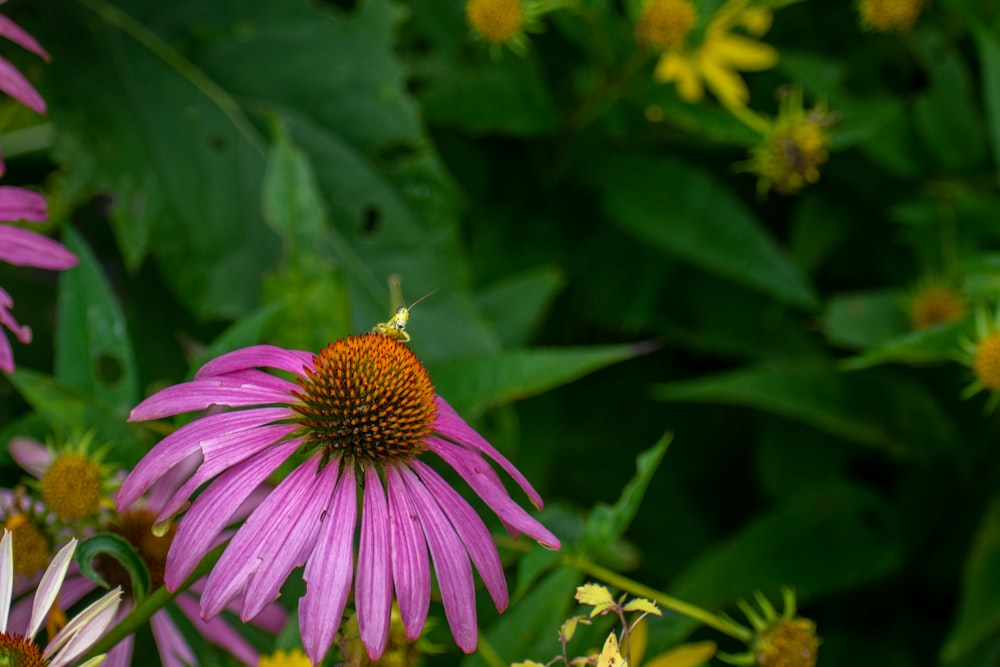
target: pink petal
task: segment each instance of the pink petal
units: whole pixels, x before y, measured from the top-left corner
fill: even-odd
[[[468,654],[476,649],[478,635],[474,585],[472,569],[467,553],[455,531],[428,490],[412,471],[401,467],[400,473],[415,505],[430,550],[447,619],[457,645]]]
[[[277,598],[281,587],[293,568],[303,565],[308,555],[313,550],[319,527],[337,480],[337,461],[332,462],[320,472],[318,468],[320,457],[314,456],[294,471],[282,484],[293,484],[304,488],[303,499],[295,508],[287,505],[281,508],[285,514],[281,517],[273,517],[281,528],[272,533],[266,545],[260,547],[260,565],[250,579],[244,591],[243,609],[241,617],[244,621],[254,617]]]
[[[285,404],[294,398],[284,391],[232,379],[227,376],[220,376],[202,380],[196,380],[170,386],[145,399],[130,412],[129,421],[143,421],[163,418],[187,412],[203,410],[213,405],[236,407],[276,404]]]
[[[284,534],[287,525],[299,512],[308,499],[312,486],[308,482],[315,476],[316,459],[312,458],[287,476],[257,508],[237,531],[208,576],[201,602],[203,619],[209,619],[217,615],[238,595],[247,588],[253,575],[258,572],[266,576],[262,569],[279,555],[275,553],[280,547],[280,539],[274,537],[276,532]],[[298,539],[313,540],[319,525],[310,524],[303,529],[313,532]],[[258,601],[244,599],[244,606],[241,617],[245,622],[248,618],[246,604],[256,605]]]
[[[24,188],[13,186],[0,186],[0,220],[6,221],[23,220],[34,222],[48,220],[47,201],[41,193]],[[22,232],[32,235],[26,238],[40,237],[56,243],[37,233],[17,227],[6,225],[0,225],[0,238],[23,247],[31,248],[31,240],[19,240],[13,237],[16,232]],[[74,261],[69,266],[75,265],[75,257],[60,245],[63,253],[73,257]],[[6,255],[0,255],[6,262]]]
[[[298,449],[299,442],[288,441],[263,452],[253,459],[232,468],[220,476],[201,493],[179,523],[175,536],[168,553],[165,572],[165,584],[170,591],[176,591],[191,574],[201,560],[214,546],[219,535],[248,496],[291,455]]]
[[[458,472],[461,476],[508,527],[531,537],[547,548],[557,549],[561,546],[557,538],[511,499],[496,474],[486,461],[476,453],[462,448],[451,443],[433,437],[426,440],[430,450],[437,454]]]
[[[248,665],[257,665],[260,657],[258,652],[230,624],[220,617],[205,621],[200,618],[197,603],[190,595],[183,594],[175,598],[175,602],[180,610],[194,626],[196,630],[210,642],[223,649],[242,663]],[[189,664],[198,665],[197,660],[192,660]]]
[[[106,655],[104,659],[100,664],[100,667],[131,667],[134,646],[135,634],[127,636],[113,647]],[[128,614],[122,614],[119,612],[119,616],[123,617]],[[126,606],[124,600],[122,606]]]
[[[390,514],[392,571],[397,601],[407,638],[414,642],[420,635],[428,613],[431,590],[430,571],[426,543],[417,514],[396,466],[391,466],[386,469],[387,486]]]
[[[437,422],[435,426],[436,432],[444,438],[457,444],[484,454],[494,461],[509,474],[528,496],[533,505],[538,509],[542,509],[543,503],[541,497],[517,468],[505,457],[465,422],[443,398],[436,396],[436,404],[438,412]]]
[[[289,416],[286,408],[262,408],[229,412],[202,417],[170,434],[151,449],[139,462],[123,483],[116,499],[118,510],[122,511],[132,504],[169,470],[185,461],[189,456],[201,450],[201,444],[205,440],[253,431],[268,423]]]
[[[0,35],[49,61],[49,55],[33,37],[10,19],[8,17],[0,15]]]
[[[340,626],[353,575],[353,541],[357,515],[356,498],[356,484],[352,469],[348,469],[339,479],[329,511],[320,526],[316,545],[305,566],[303,578],[306,582],[306,592],[299,601],[299,617],[301,637],[305,653],[314,664],[318,664],[329,649],[334,635]]]
[[[495,604],[499,612],[506,608],[509,601],[506,580],[498,552],[492,537],[482,520],[469,504],[442,478],[427,465],[419,461],[412,461],[411,465],[450,521],[461,539]]]
[[[196,656],[165,609],[161,609],[152,615],[149,621],[160,658],[163,667],[186,667],[198,663]]]
[[[282,441],[298,427],[294,424],[276,424],[257,428],[217,438],[206,439],[201,442],[203,461],[197,471],[179,488],[170,500],[162,505],[160,510],[161,520],[168,518],[181,510],[191,495],[204,483],[277,443]]]
[[[310,352],[291,350],[269,345],[258,345],[237,350],[220,356],[207,363],[194,376],[198,379],[226,374],[236,371],[253,368],[274,368],[287,371],[299,375],[304,375],[303,368],[313,368],[314,355]]]
[[[37,112],[41,114],[46,113],[46,106],[44,101],[37,91],[23,75],[6,59],[0,58],[0,90]]]
[[[390,529],[387,503],[379,475],[374,466],[368,466],[365,473],[365,483],[355,591],[355,597],[360,636],[372,661],[380,660],[388,640],[392,598],[392,587]]]
[[[75,266],[78,262],[76,256],[68,250],[60,243],[48,237],[29,230],[19,228],[0,225],[0,259],[10,264],[21,266],[27,266],[51,270],[63,270]]]
[[[9,441],[8,450],[17,464],[37,479],[41,479],[44,475],[52,461],[52,455],[45,446],[32,438],[21,436],[16,436]]]

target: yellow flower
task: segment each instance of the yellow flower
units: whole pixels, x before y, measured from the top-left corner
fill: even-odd
[[[923,330],[941,324],[956,321],[964,317],[967,311],[965,301],[961,294],[949,285],[940,280],[927,280],[916,288],[909,298],[909,319],[914,330]]]
[[[795,194],[806,186],[817,182],[820,177],[819,167],[828,160],[829,137],[827,129],[835,117],[820,106],[808,111],[804,110],[801,89],[796,88],[788,90],[782,99],[778,117],[770,123],[764,123],[762,141],[751,150],[751,159],[737,166],[742,170],[757,174],[759,178],[758,191],[762,195],[772,188],[782,194]]]
[[[992,392],[985,407],[986,412],[992,412],[1000,401],[1000,308],[991,316],[985,308],[979,308],[975,314],[975,339],[963,341],[959,359],[972,369],[974,378],[962,393],[962,398],[968,398],[984,390]]]
[[[796,603],[794,593],[788,588],[782,591],[784,610],[779,614],[769,600],[759,592],[754,595],[758,609],[743,600],[738,605],[752,626],[753,633],[747,652],[735,655],[719,653],[718,657],[725,662],[735,665],[759,667],[814,667],[817,662],[820,641],[816,633],[816,625],[812,620],[796,615]]]
[[[508,44],[523,34],[525,15],[524,6],[522,0],[468,0],[466,7],[466,13],[468,22],[473,31],[484,40],[492,44]]]
[[[912,29],[919,15],[927,4],[926,0],[860,0],[859,9],[863,25],[867,28],[882,32],[896,31],[907,32]]]
[[[650,0],[644,4],[636,29],[636,39],[638,43],[650,46],[659,50],[677,49],[682,47],[697,20],[697,13],[690,0]]]
[[[778,55],[776,49],[758,40],[770,27],[772,15],[769,9],[750,6],[751,0],[729,0],[712,17],[707,25],[703,41],[695,48],[672,48],[664,51],[654,71],[654,78],[661,82],[674,82],[681,98],[691,103],[703,99],[706,86],[726,107],[745,107],[749,99],[749,92],[739,72],[744,71],[759,71],[771,68],[777,63]],[[735,28],[742,28],[748,35],[732,34]]]

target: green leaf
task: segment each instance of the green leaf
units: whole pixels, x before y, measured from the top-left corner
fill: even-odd
[[[267,324],[279,311],[282,304],[271,304],[243,317],[225,330],[203,349],[193,361],[192,368],[196,369],[205,363],[223,354],[242,348],[261,343],[263,332]]]
[[[896,290],[872,290],[858,293],[835,295],[829,302],[821,320],[824,333],[832,344],[852,349],[864,349],[883,344],[909,331],[909,324],[902,308],[903,298]]]
[[[894,571],[901,563],[901,546],[897,528],[882,500],[874,493],[839,482],[798,496],[781,506],[754,519],[735,535],[704,552],[669,588],[670,594],[706,608],[729,605],[757,590],[770,591],[785,586],[793,587],[801,601],[836,593],[877,580]],[[685,617],[667,615],[658,640],[680,641],[697,626],[697,622]]]
[[[138,602],[143,600],[150,588],[150,575],[141,557],[129,541],[119,535],[104,533],[85,539],[79,543],[75,557],[82,575],[109,589],[109,584],[94,567],[93,560],[99,556],[110,557],[130,575],[133,600]]]
[[[886,363],[905,363],[912,364],[949,361],[954,360],[961,350],[961,342],[972,334],[972,324],[967,319],[936,326],[925,330],[915,331],[890,340],[858,356],[846,359],[841,364],[841,368],[848,370],[859,370]]]
[[[949,171],[960,171],[980,165],[985,156],[986,138],[983,131],[982,121],[974,98],[972,78],[960,53],[940,30],[928,28],[914,33],[913,41],[931,78],[931,85],[914,103],[913,116],[924,145],[938,162]]]
[[[507,57],[494,61],[482,61],[467,64],[443,63],[440,72],[427,80],[427,88],[419,95],[428,123],[452,127],[472,133],[492,133],[519,136],[532,136],[550,132],[558,126],[559,116],[548,86],[539,73],[539,65],[529,57]]]
[[[525,345],[541,323],[549,306],[565,283],[564,273],[554,266],[544,266],[507,277],[490,286],[479,293],[477,301],[484,314],[491,322],[504,346]]]
[[[918,457],[939,454],[956,442],[955,427],[937,402],[918,385],[889,374],[873,372],[841,373],[826,367],[760,367],[654,386],[653,398],[664,401],[725,404],[749,407],[778,415],[831,433],[848,440],[884,449],[896,455]]]
[[[61,434],[80,433],[93,428],[97,431],[97,442],[108,441],[118,446],[133,441],[130,428],[127,423],[127,411],[107,404],[92,393],[68,386],[55,378],[20,367],[8,377],[21,395],[41,417],[47,421],[52,429]]]
[[[603,171],[599,182],[604,193],[603,204],[608,215],[627,231],[667,253],[768,295],[784,303],[808,309],[817,308],[817,299],[814,291],[800,271],[741,202],[707,172],[692,164],[673,159],[619,155],[610,156],[603,162],[610,166]]]
[[[1000,166],[1000,40],[995,33],[982,26],[975,26],[973,32],[979,54],[983,93],[983,103],[985,110],[994,166]]]
[[[960,601],[956,617],[941,650],[941,658],[944,664],[952,664],[964,659],[987,643],[995,643],[1000,636],[1000,598],[996,595],[1000,582],[1000,496],[995,496],[981,521],[966,561]]]
[[[513,601],[507,612],[483,632],[487,644],[500,658],[500,662],[487,663],[481,655],[470,655],[462,661],[461,667],[485,667],[489,664],[501,664],[508,665],[518,660],[529,659],[539,659],[545,662],[558,652],[557,632],[563,620],[569,616],[571,609],[575,607],[574,593],[584,576],[576,570],[561,567],[544,578],[521,599]]]
[[[138,381],[135,357],[123,312],[94,255],[82,237],[73,228],[67,228],[65,243],[79,258],[79,265],[61,274],[58,301],[59,325],[56,329],[55,373],[58,380],[68,386],[87,394],[125,414],[134,406],[138,398]]]
[[[324,235],[328,222],[326,208],[319,191],[314,171],[307,155],[291,141],[286,130],[280,122],[274,121],[272,125],[273,142],[270,150],[263,181],[262,207],[265,219],[285,243],[284,252],[290,254],[314,249]]]
[[[599,369],[651,351],[649,344],[635,344],[543,349],[508,350],[486,356],[461,358],[426,363],[439,393],[460,413],[468,417],[480,413],[488,408],[532,396],[570,382]]]
[[[672,434],[666,434],[653,446],[639,455],[636,460],[636,473],[623,490],[617,502],[612,506],[599,501],[590,512],[585,522],[581,546],[586,553],[593,554],[601,561],[614,561],[616,567],[622,563],[622,559],[615,553],[616,544],[621,540],[637,513],[645,493],[672,439]]]

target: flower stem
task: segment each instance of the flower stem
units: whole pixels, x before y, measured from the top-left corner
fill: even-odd
[[[564,560],[568,565],[597,578],[623,591],[655,601],[663,607],[698,621],[744,643],[748,643],[753,638],[753,631],[730,620],[654,589],[594,563],[579,555],[567,555]]]

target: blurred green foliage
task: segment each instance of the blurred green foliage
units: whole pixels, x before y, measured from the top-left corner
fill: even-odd
[[[37,0],[10,4],[9,12],[53,54],[48,65],[11,55],[50,104],[47,120],[7,114],[4,133],[51,122],[52,144],[6,153],[9,183],[43,182],[60,236],[81,263],[57,278],[0,266],[0,280],[37,336],[32,347],[15,346],[19,368],[0,388],[3,443],[15,434],[64,435],[92,427],[126,467],[138,461],[156,435],[125,423],[129,408],[158,387],[182,380],[212,355],[260,341],[309,350],[387,319],[387,278],[399,274],[407,300],[438,290],[410,315],[411,346],[427,364],[440,392],[527,473],[549,503],[541,518],[564,540],[564,549],[708,609],[729,611],[755,590],[796,589],[801,614],[817,621],[823,665],[1000,665],[1000,432],[984,396],[958,397],[974,376],[961,361],[961,344],[975,339],[972,312],[1000,307],[1000,6],[991,0],[935,0],[908,33],[863,30],[853,4],[815,0],[777,4],[766,40],[781,54],[776,68],[746,75],[753,111],[765,119],[778,113],[777,90],[790,84],[837,116],[820,180],[793,196],[757,196],[755,176],[735,169],[761,135],[710,96],[691,104],[651,76],[657,58],[636,46],[634,23],[643,3],[577,0],[544,15],[523,54],[489,48],[469,30],[461,1]],[[511,608],[501,617],[485,602],[479,612],[485,638],[502,663],[547,657],[583,574],[537,548],[519,560]],[[927,285],[946,285],[962,305],[962,318],[916,331],[911,307]],[[649,622],[651,654],[690,639],[720,638],[669,612]],[[667,430],[674,434],[669,452],[653,449],[636,472],[635,460]],[[3,452],[7,485],[20,474]],[[451,646],[443,621],[432,638]],[[722,3],[697,2],[706,16]],[[141,647],[136,661],[156,659]],[[474,655],[464,665],[492,664]]]

